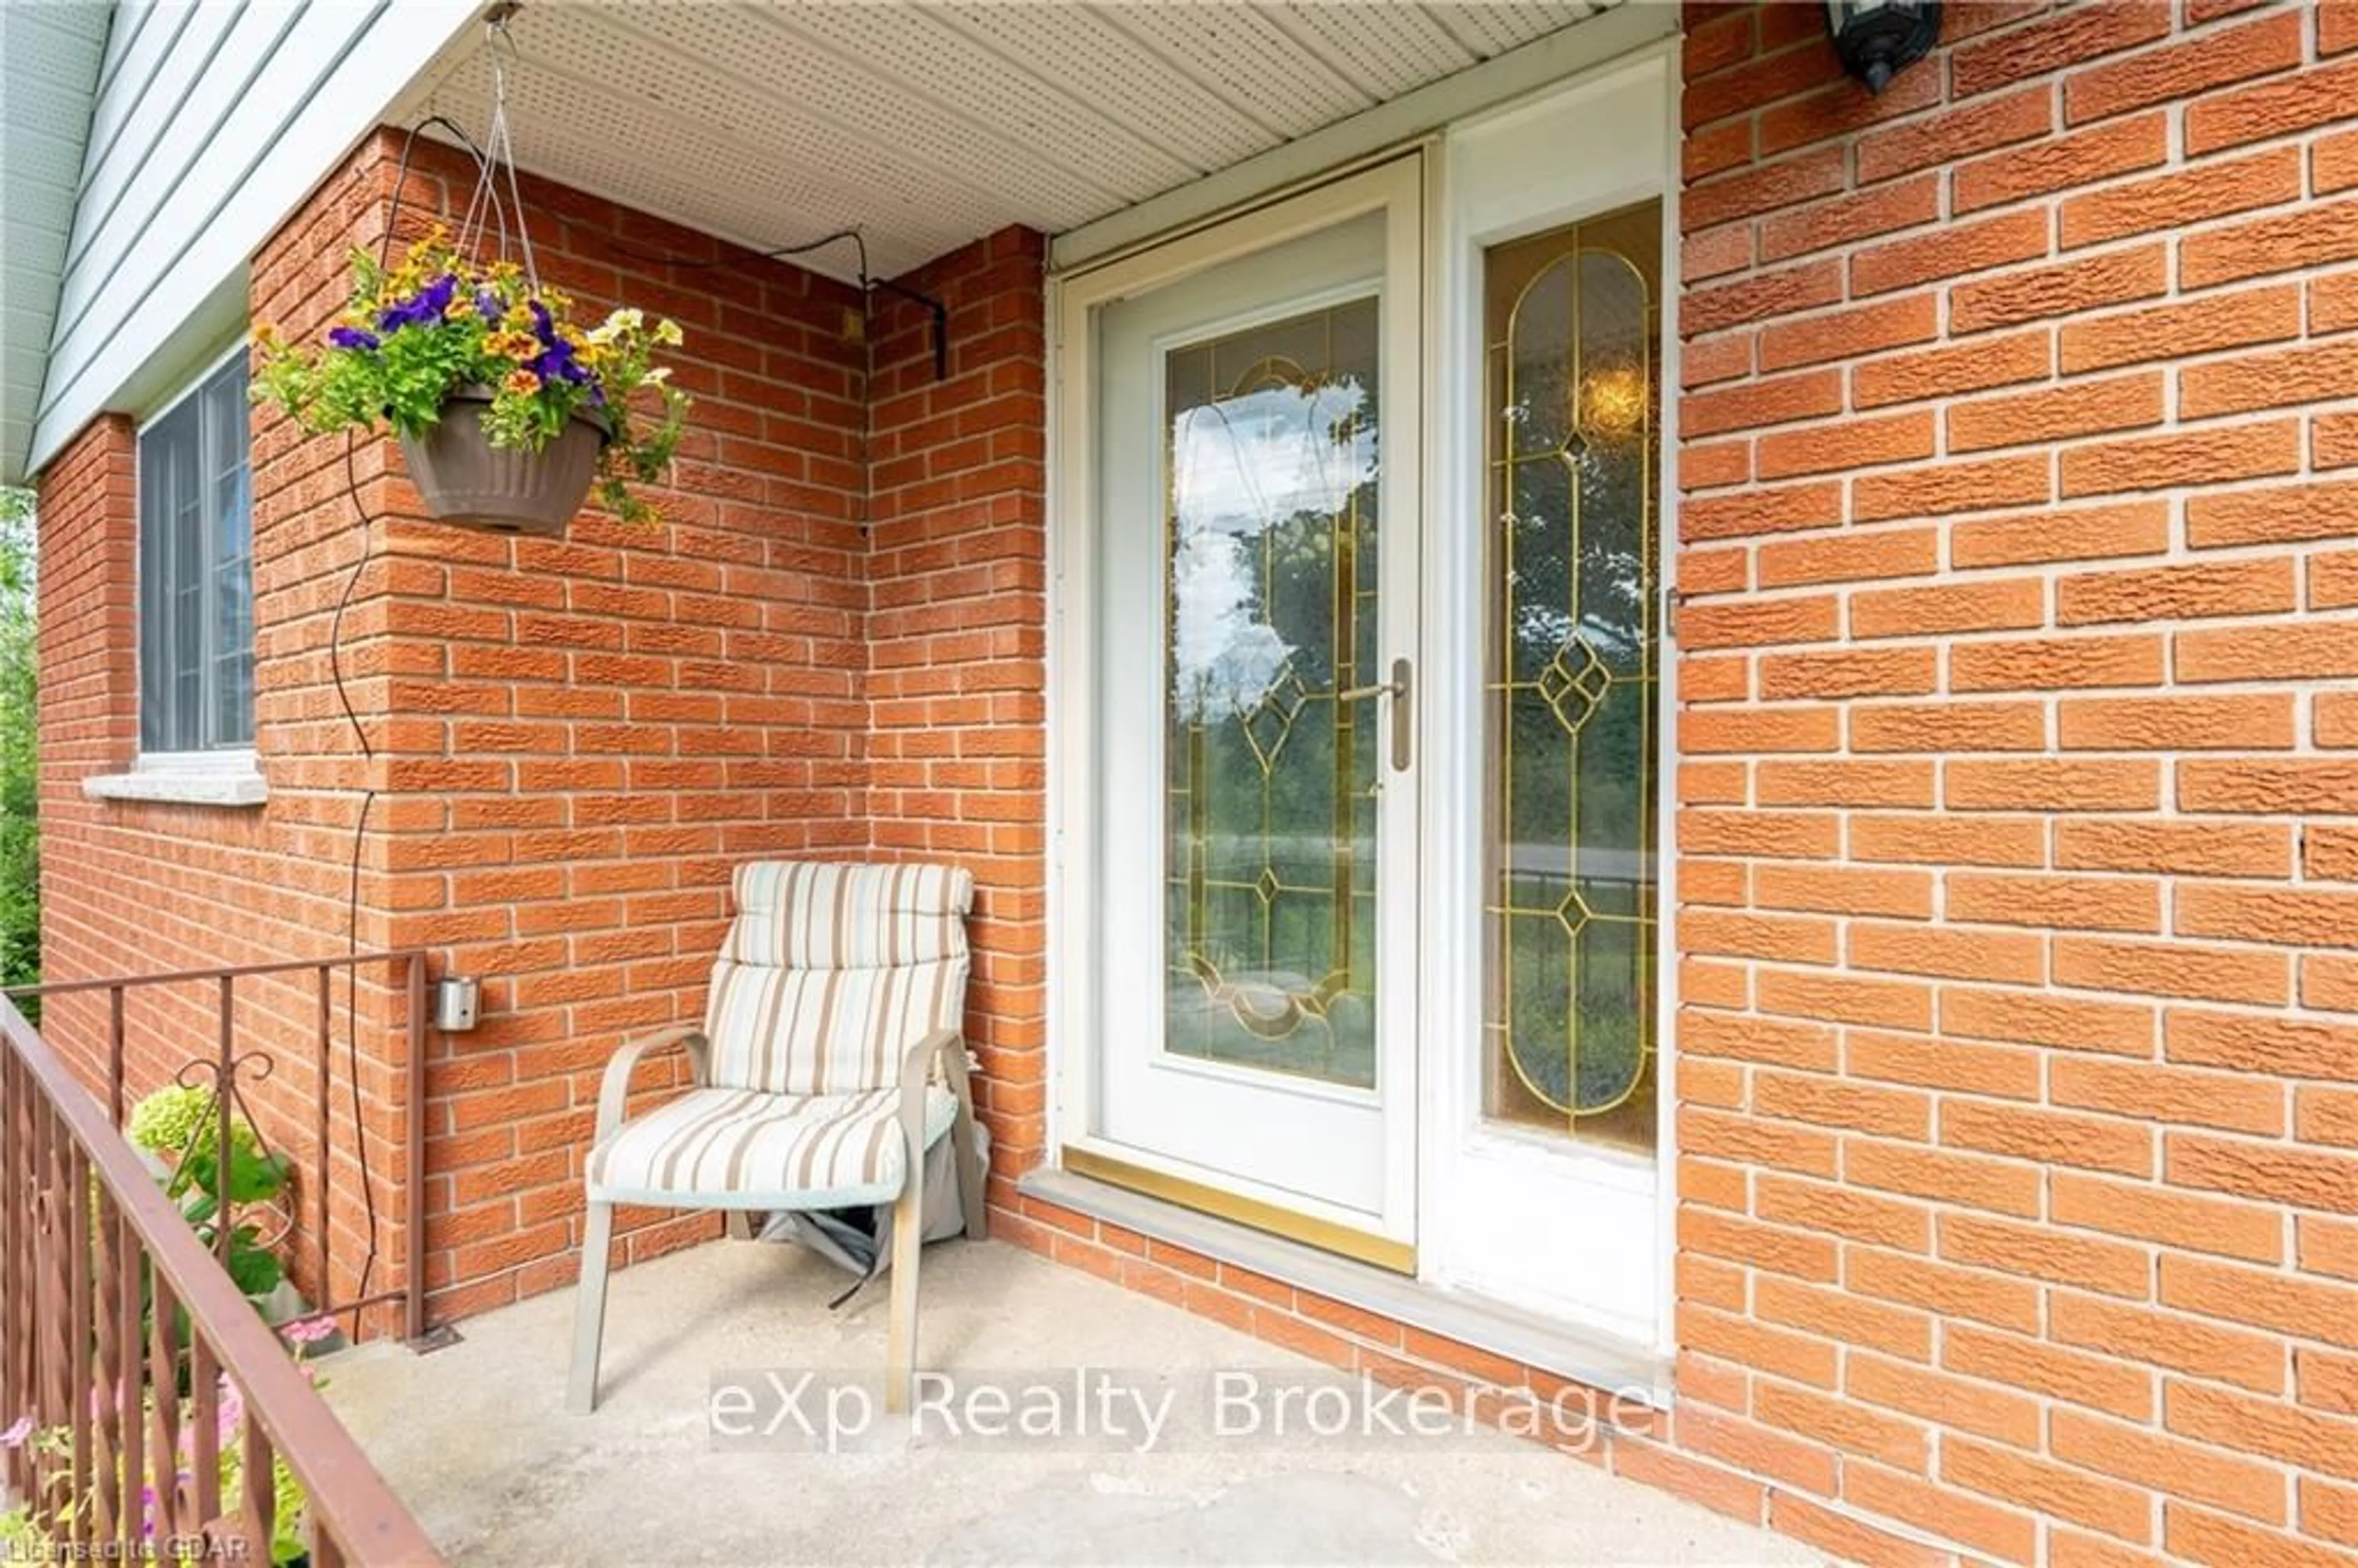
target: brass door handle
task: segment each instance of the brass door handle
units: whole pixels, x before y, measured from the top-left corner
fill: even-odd
[[[1390,712],[1390,762],[1394,772],[1405,772],[1412,762],[1412,715],[1410,708],[1412,692],[1412,664],[1408,658],[1396,658],[1391,665],[1392,677],[1390,681],[1340,689],[1334,696],[1337,703],[1357,701],[1388,695],[1394,699]]]

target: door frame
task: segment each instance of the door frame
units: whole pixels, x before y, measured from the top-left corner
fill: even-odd
[[[1228,1215],[1401,1272],[1412,1272],[1422,1163],[1417,1142],[1425,1068],[1415,1041],[1422,1002],[1412,989],[1383,1014],[1412,1037],[1384,1054],[1408,1069],[1380,1089],[1387,1141],[1381,1221],[1236,1179],[1207,1183],[1206,1172],[1096,1136],[1103,885],[1106,865],[1095,777],[1101,697],[1098,461],[1092,431],[1099,388],[1092,359],[1091,311],[1369,212],[1404,209],[1412,216],[1388,235],[1385,277],[1414,276],[1413,289],[1387,288],[1383,306],[1387,341],[1404,341],[1416,361],[1409,385],[1413,438],[1386,442],[1384,477],[1412,524],[1384,540],[1389,579],[1421,598],[1430,421],[1421,412],[1431,389],[1428,152],[1421,144],[1303,190],[1235,211],[1195,232],[1055,280],[1050,297],[1050,355],[1055,395],[1049,438],[1049,835],[1051,918],[1047,985],[1052,1019],[1048,1154],[1088,1173],[1135,1175],[1130,1184],[1201,1205],[1206,1194],[1227,1193]],[[1400,829],[1388,833],[1412,871],[1422,861],[1421,813],[1412,800]],[[1380,947],[1386,961],[1422,944],[1422,931],[1413,928]],[[1421,963],[1390,963],[1393,986],[1414,988]],[[1299,1227],[1271,1227],[1271,1218],[1297,1215]],[[1421,703],[1407,719],[1422,728]],[[1422,658],[1422,633],[1410,655]]]
[[[1093,884],[1098,867],[1091,773],[1095,748],[1093,554],[1087,526],[1097,479],[1089,458],[1093,393],[1086,360],[1087,309],[1104,297],[1104,269],[1162,253],[1127,240],[1047,279],[1047,777],[1044,1167],[1057,1166],[1066,1148],[1086,1149],[1091,1100],[1098,942]],[[1195,225],[1211,224],[1407,155],[1421,155],[1428,214],[1423,276],[1426,296],[1425,584],[1418,681],[1428,699],[1442,671],[1434,657],[1444,622],[1467,613],[1441,602],[1449,553],[1429,544],[1462,495],[1466,432],[1444,433],[1468,415],[1452,406],[1455,373],[1444,289],[1461,287],[1463,265],[1452,265],[1448,211],[1451,134],[1642,77],[1653,81],[1668,151],[1658,190],[1664,206],[1661,452],[1657,524],[1665,604],[1676,594],[1680,362],[1680,39],[1674,36],[1566,70],[1536,90],[1524,81],[1484,103],[1453,103],[1447,124],[1342,162],[1306,183],[1295,165],[1210,217],[1181,216],[1177,246]],[[1677,971],[1676,962],[1677,644],[1667,620],[1661,670],[1660,749],[1657,1070],[1660,1085],[1656,1174],[1656,1329],[1648,1348],[1666,1357],[1675,1349]],[[1426,979],[1420,990],[1418,1209],[1422,1220],[1448,1173],[1437,1169],[1438,1132],[1454,1130],[1457,1098],[1434,1106],[1435,1079],[1454,1071],[1460,1049],[1452,1033],[1480,1031],[1479,919],[1429,929],[1422,944]],[[1432,868],[1448,863],[1448,837],[1434,838],[1434,826],[1479,795],[1448,788],[1434,762],[1451,739],[1429,699],[1418,710],[1427,903],[1439,886]],[[1429,1259],[1420,1259],[1416,1289],[1455,1295]],[[1487,1338],[1480,1314],[1468,1314],[1461,1338]]]

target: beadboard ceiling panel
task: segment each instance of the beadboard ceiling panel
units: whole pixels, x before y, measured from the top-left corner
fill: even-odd
[[[1581,21],[1613,1],[1167,0],[1097,4],[986,1],[868,5],[835,0],[639,6],[611,0],[525,5],[510,24],[509,107],[518,160],[525,168],[738,242],[767,248],[854,226],[867,238],[871,271],[889,276],[1011,222],[1059,233],[1185,185]],[[479,128],[489,113],[491,44],[461,36],[388,117],[399,124],[431,109]],[[849,277],[857,265],[848,247],[806,257],[816,268]]]

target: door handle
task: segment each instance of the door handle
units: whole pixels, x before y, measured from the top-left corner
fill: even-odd
[[[1393,660],[1390,680],[1342,689],[1335,693],[1335,700],[1338,703],[1362,700],[1388,695],[1393,699],[1390,714],[1390,762],[1394,772],[1406,772],[1412,761],[1412,663],[1405,657]]]

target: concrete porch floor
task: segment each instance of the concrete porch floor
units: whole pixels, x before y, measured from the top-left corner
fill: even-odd
[[[1172,1440],[1157,1452],[948,1442],[882,1423],[831,1454],[776,1442],[735,1447],[715,1438],[709,1412],[715,1378],[817,1368],[865,1377],[882,1371],[884,1290],[880,1282],[838,1313],[826,1307],[848,1277],[796,1247],[719,1241],[616,1273],[610,1295],[601,1408],[585,1419],[562,1409],[574,1293],[561,1291],[463,1322],[460,1344],[421,1357],[396,1345],[366,1346],[322,1363],[331,1404],[447,1554],[467,1564],[639,1563],[1212,1564],[1799,1564],[1823,1561],[1809,1550],[1493,1430],[1374,1443],[1357,1437],[1281,1444]],[[926,1250],[921,1364],[960,1378],[1115,1368],[1208,1387],[1216,1368],[1254,1368],[1277,1380],[1313,1373],[1315,1364],[1228,1328],[1002,1244],[954,1241]]]

